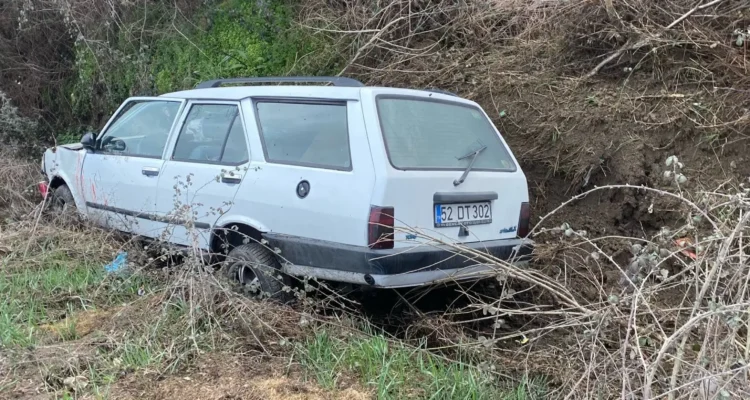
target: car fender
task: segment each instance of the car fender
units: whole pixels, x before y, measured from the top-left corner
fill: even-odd
[[[243,215],[235,214],[230,214],[228,213],[221,216],[216,222],[214,226],[214,229],[221,227],[226,226],[233,224],[242,224],[247,225],[257,230],[262,233],[270,232],[268,226],[257,220]]]
[[[83,211],[86,209],[84,193],[84,182],[82,169],[86,151],[81,149],[69,148],[63,146],[47,149],[44,154],[44,171],[51,183],[56,178],[61,179],[69,188],[74,197],[77,209]]]

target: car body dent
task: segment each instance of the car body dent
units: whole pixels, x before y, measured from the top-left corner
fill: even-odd
[[[50,177],[50,182],[56,178],[61,179],[69,188],[75,200],[76,208],[81,211],[86,210],[85,198],[84,193],[87,186],[83,179],[82,168],[86,152],[81,146],[69,145],[64,145],[51,148],[46,150],[44,154],[44,164],[46,176]],[[95,190],[91,184],[89,190]]]

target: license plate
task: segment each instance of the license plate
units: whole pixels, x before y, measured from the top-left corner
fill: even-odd
[[[491,207],[491,202],[478,202],[476,203],[450,204],[435,204],[434,209],[434,213],[435,227],[448,227],[466,225],[471,225],[488,224],[492,222]]]

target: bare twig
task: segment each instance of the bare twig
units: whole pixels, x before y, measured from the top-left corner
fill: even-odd
[[[661,31],[654,35],[642,38],[633,43],[627,43],[602,61],[583,77],[589,79],[595,75],[605,66],[620,56],[625,52],[635,50],[645,46],[657,39],[665,32],[681,22],[697,11],[720,3],[725,0],[714,0],[706,4],[700,4],[704,1],[702,0],[696,6],[675,20],[667,26],[661,29]]]

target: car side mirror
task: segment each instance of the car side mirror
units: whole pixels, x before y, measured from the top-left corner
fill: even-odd
[[[85,149],[93,151],[95,147],[96,142],[96,138],[93,133],[89,132],[85,134],[84,134],[81,140],[81,143]]]

